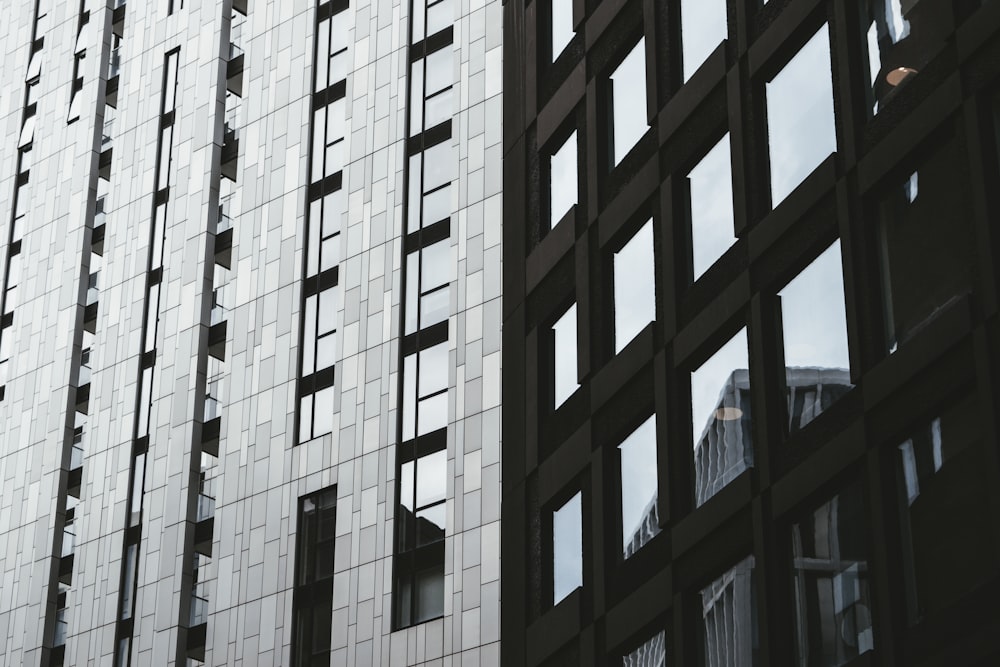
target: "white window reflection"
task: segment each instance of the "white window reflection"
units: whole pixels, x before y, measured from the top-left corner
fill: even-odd
[[[612,101],[613,127],[613,167],[619,163],[646,132],[648,128],[646,109],[646,72],[644,38],[640,40],[610,76],[610,93]]]
[[[550,213],[549,226],[551,230],[578,201],[577,131],[574,131],[551,157],[550,164]]]
[[[656,503],[657,499],[657,464],[656,421],[655,416],[651,416],[625,439],[619,446],[621,478],[621,506],[623,553],[625,558],[629,557],[660,532]]]
[[[727,251],[736,240],[734,234],[734,213],[729,133],[727,133],[688,174],[690,201],[693,277],[695,281]]]
[[[552,0],[551,4],[552,52],[552,61],[555,61],[572,39],[574,35],[572,7],[574,0]]]
[[[750,425],[750,386],[747,329],[743,328],[697,369],[691,375],[692,422],[696,483],[696,502],[699,506],[753,464],[753,456]]]
[[[824,411],[850,388],[849,358],[840,241],[838,240],[818,257],[780,291],[786,382],[789,394],[788,428],[791,433],[803,427]]]
[[[683,68],[684,81],[688,80],[712,52],[728,35],[726,0],[681,0],[681,17]]]
[[[666,664],[666,640],[664,631],[660,631],[641,645],[626,655],[622,656],[622,667],[664,667]]]
[[[649,219],[614,256],[613,262],[614,272],[614,297],[615,353],[619,352],[651,321],[655,320],[655,285],[653,223]]]
[[[832,72],[828,25],[824,25],[766,86],[767,119],[770,155],[771,187],[772,206],[777,206],[789,194],[837,147],[833,105]]]
[[[702,628],[704,659],[705,667],[754,667],[758,664],[757,655],[758,637],[755,587],[753,583],[753,573],[755,562],[753,556],[749,556],[719,577],[701,591]]]
[[[577,379],[577,335],[576,304],[574,303],[555,323],[552,328],[554,343],[554,407],[558,408],[579,386]]]
[[[577,492],[570,500],[553,512],[552,521],[553,557],[553,604],[556,604],[577,588],[583,586],[582,497],[582,492]]]

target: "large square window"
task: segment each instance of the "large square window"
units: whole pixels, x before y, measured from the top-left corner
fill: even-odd
[[[692,425],[694,440],[695,484],[696,504],[700,506],[732,480],[753,465],[749,363],[747,331],[743,328],[691,374]]]
[[[583,585],[583,546],[582,523],[582,492],[577,492],[574,496],[552,513],[552,540],[553,604],[556,604],[576,589]]]
[[[639,41],[610,76],[608,93],[610,97],[612,118],[611,127],[612,132],[611,145],[612,166],[617,166],[645,133],[648,127],[646,111],[646,71],[644,38]]]
[[[705,271],[715,263],[735,241],[734,230],[734,212],[732,178],[729,134],[727,133],[701,160],[688,174],[693,272],[693,277],[696,281]]]
[[[681,31],[683,70],[684,81],[688,80],[718,45],[722,41],[728,37],[727,14],[727,0],[681,0]]]
[[[624,558],[628,558],[660,532],[657,509],[658,486],[656,424],[655,416],[651,416],[637,428],[619,445],[622,533]]]
[[[614,255],[613,261],[614,277],[614,323],[615,353],[619,352],[651,321],[655,320],[655,294],[654,241],[652,220],[648,220]]]
[[[767,123],[768,127],[772,205],[776,206],[802,182],[837,146],[834,114],[829,29],[825,23],[802,48],[766,86]]]
[[[834,667],[845,664],[859,655],[873,649],[874,643],[868,575],[867,519],[860,484],[854,483],[841,491],[792,527],[791,548],[797,659],[796,664],[805,666]]]
[[[805,426],[828,408],[851,388],[843,278],[841,260],[841,245],[839,239],[811,263],[779,292],[781,306],[786,382],[788,393],[788,432],[794,432]]]
[[[702,633],[703,637],[701,663],[702,667],[753,667],[758,664],[759,643],[755,585],[753,580],[754,556],[748,556],[719,577],[701,591]]]

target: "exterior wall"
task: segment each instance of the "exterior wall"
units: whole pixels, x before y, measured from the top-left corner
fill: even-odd
[[[456,3],[454,37],[456,94],[452,136],[460,160],[452,203],[447,535],[445,618],[393,633],[391,623],[396,419],[407,52],[407,4],[352,2],[345,180],[347,208],[341,239],[339,331],[334,433],[294,447],[295,422],[315,8],[311,0],[250,0],[241,38],[245,67],[238,116],[239,152],[231,211],[233,239],[214,521],[206,590],[208,605],[205,665],[289,664],[298,497],[335,484],[338,498],[332,655],[334,665],[495,664],[499,662],[500,351],[500,1]],[[113,664],[142,327],[164,53],[180,46],[172,195],[163,273],[153,410],[142,524],[132,665],[180,664],[186,639],[199,462],[195,454],[203,420],[216,210],[219,192],[231,2],[187,1],[169,17],[165,2],[127,4],[111,183],[76,543],[64,664]],[[46,612],[60,486],[66,487],[65,416],[73,397],[87,269],[82,265],[98,155],[105,77],[88,49],[81,120],[65,124],[79,2],[54,0],[53,39],[46,38],[31,184],[32,208],[22,251],[30,267],[14,322],[14,371],[0,406],[0,663],[41,664],[52,626]],[[21,4],[3,24],[0,111],[0,242],[6,244],[32,9]],[[92,48],[110,49],[111,8],[90,0]]]

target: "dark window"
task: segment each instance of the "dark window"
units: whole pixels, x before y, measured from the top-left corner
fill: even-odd
[[[758,664],[759,647],[756,592],[753,573],[755,565],[754,557],[749,555],[700,591],[700,609],[702,621],[703,651],[701,663],[704,667],[752,667]]]
[[[293,623],[292,664],[296,667],[328,666],[330,662],[336,507],[336,488],[329,488],[299,499],[299,505]]]

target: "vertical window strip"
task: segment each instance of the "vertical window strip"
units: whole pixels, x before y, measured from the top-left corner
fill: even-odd
[[[393,586],[394,628],[399,629],[440,617],[444,612],[444,552],[447,469],[446,436],[450,363],[446,321],[450,311],[451,247],[450,240],[451,184],[457,173],[457,156],[451,142],[455,64],[451,30],[453,15],[451,0],[412,0],[411,5],[407,125],[409,153],[405,175],[408,193],[405,204],[404,269],[402,279],[401,329],[396,486],[394,580]]]
[[[144,322],[142,328],[143,352],[140,356],[135,423],[129,491],[129,509],[124,542],[121,579],[116,632],[115,667],[127,667],[131,660],[131,644],[135,606],[139,552],[141,537],[146,462],[150,436],[152,403],[158,322],[160,286],[170,191],[171,176],[162,172],[171,170],[173,126],[175,114],[179,59],[179,47],[165,54],[156,176],[157,189],[154,194],[151,218]]]
[[[348,4],[343,0],[317,2],[313,82],[310,163],[310,183],[305,225],[305,252],[303,276],[299,379],[298,388],[299,402],[296,444],[304,443],[331,432],[333,427],[335,369],[337,338],[337,313],[339,306],[339,270],[342,220],[345,208],[342,186],[347,128],[345,91],[348,65]]]

